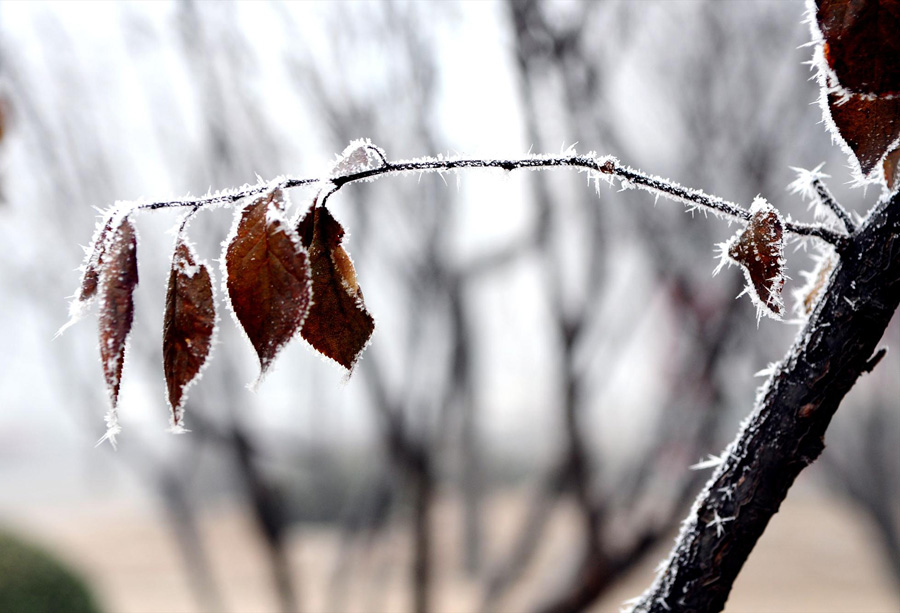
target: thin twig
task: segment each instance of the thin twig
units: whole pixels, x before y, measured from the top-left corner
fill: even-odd
[[[856,226],[847,210],[838,202],[819,176],[813,176],[811,181],[817,197],[820,203],[828,207],[838,218],[841,221],[848,233],[853,234],[856,230]]]
[[[531,156],[515,159],[445,158],[425,158],[392,162],[383,162],[379,166],[343,175],[320,178],[281,178],[201,197],[135,204],[134,209],[151,210],[176,207],[202,207],[233,204],[245,198],[259,195],[274,189],[288,189],[308,185],[321,184],[334,186],[327,191],[332,194],[347,184],[374,179],[385,175],[418,172],[441,172],[472,168],[497,168],[509,171],[521,169],[540,169],[556,167],[572,167],[621,178],[624,188],[637,187],[680,201],[692,209],[702,209],[723,217],[746,223],[750,220],[750,212],[737,204],[699,190],[688,188],[666,179],[647,174],[622,164],[612,156],[598,157],[591,155],[565,155],[561,156]],[[786,221],[784,229],[798,235],[815,236],[839,248],[846,244],[846,236],[823,226]]]

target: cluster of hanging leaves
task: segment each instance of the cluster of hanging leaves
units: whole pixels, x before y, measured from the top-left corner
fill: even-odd
[[[352,261],[342,245],[344,230],[326,208],[313,204],[295,228],[286,218],[284,193],[275,189],[239,208],[222,257],[223,284],[232,315],[255,349],[260,365],[259,383],[285,345],[299,334],[315,349],[351,372],[374,331],[374,320],[366,309]],[[72,306],[73,322],[92,300],[99,298],[99,344],[104,375],[111,402],[107,436],[114,444],[118,429],[116,412],[127,343],[134,317],[133,293],[138,283],[136,233],[127,211],[113,210],[101,225],[88,252],[80,287]],[[217,325],[215,294],[211,269],[198,258],[185,233],[188,214],[177,235],[166,294],[163,336],[163,366],[173,431],[183,431],[186,390],[195,381],[208,361]]]
[[[285,345],[299,334],[314,348],[351,372],[374,331],[374,321],[366,309],[352,261],[342,245],[344,230],[327,209],[314,201],[295,228],[287,221],[284,194],[275,188],[239,209],[222,258],[223,285],[229,308],[260,359],[259,383]],[[891,191],[900,185],[900,27],[900,0],[816,0],[812,25],[826,122],[836,139],[844,143],[865,180],[883,180]],[[111,402],[108,438],[117,433],[116,410],[127,342],[134,316],[133,292],[137,284],[136,236],[127,211],[113,211],[97,232],[88,254],[81,285],[72,307],[72,322],[95,297],[100,297],[99,332],[103,370]],[[196,380],[208,360],[217,322],[212,276],[206,263],[199,262],[181,227],[175,246],[166,298],[163,340],[164,370],[174,429],[181,430],[186,389]],[[747,226],[721,246],[723,263],[740,265],[747,280],[746,290],[761,313],[780,320],[785,312],[782,290],[785,282],[784,221],[773,206],[759,196],[753,201]],[[337,176],[384,164],[384,154],[367,141],[351,142],[333,172]],[[829,257],[812,277],[802,311],[810,312],[835,262]]]
[[[871,180],[881,178],[892,192],[900,185],[900,33],[900,0],[816,0],[815,19],[811,20],[814,38],[819,42],[816,57],[822,94],[822,104],[827,123],[835,137],[844,143],[855,159],[863,176]]]

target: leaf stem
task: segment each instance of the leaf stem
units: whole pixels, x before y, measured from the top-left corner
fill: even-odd
[[[178,231],[178,234],[181,235],[184,231],[188,223],[193,217],[200,209],[202,205],[195,204],[189,212],[185,214]]]

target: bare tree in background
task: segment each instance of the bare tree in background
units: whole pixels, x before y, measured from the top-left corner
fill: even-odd
[[[866,517],[871,531],[879,543],[887,564],[887,568],[895,585],[900,589],[900,487],[900,463],[897,458],[897,450],[900,446],[900,418],[891,397],[874,391],[871,385],[864,392],[852,395],[851,411],[836,418],[827,453],[823,455],[823,468],[829,483]],[[881,389],[888,387],[896,357],[889,354],[883,359],[887,362],[870,376],[881,382]],[[896,315],[885,336],[893,342],[900,336],[900,327]]]

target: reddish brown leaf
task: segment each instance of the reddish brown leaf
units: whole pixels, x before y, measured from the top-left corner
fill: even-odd
[[[833,121],[829,124],[846,144],[858,162],[863,175],[870,178],[900,137],[900,34],[900,0],[816,0],[816,23],[822,36],[824,61],[828,66],[821,82],[827,93],[827,114]],[[885,171],[884,178],[887,183],[893,182],[893,175]]]
[[[92,299],[96,293],[99,281],[99,274],[96,266],[90,263],[85,270],[82,278],[82,282],[79,294],[77,298],[79,302],[86,302]]]
[[[325,207],[317,207],[314,203],[297,227],[304,245],[309,249],[313,283],[313,303],[302,331],[303,337],[319,352],[351,371],[368,341],[374,329],[374,321],[365,306],[352,261],[341,244],[345,231]]]
[[[110,218],[105,223],[102,229],[96,236],[96,239],[93,245],[93,253],[89,254],[82,278],[82,282],[77,300],[83,303],[87,302],[93,298],[97,291],[99,280],[99,274],[98,270],[101,264],[107,238],[107,236],[111,228],[112,219]]]
[[[281,190],[277,190],[258,199],[243,209],[224,257],[228,294],[233,312],[256,350],[261,366],[260,377],[265,373],[280,350],[302,326],[309,310],[311,285],[307,255],[296,233],[284,219],[282,209],[283,203]]]
[[[898,146],[885,157],[883,164],[883,172],[886,185],[891,192],[900,187],[900,146]]]
[[[817,22],[825,42],[824,53],[826,61],[835,74],[842,88],[850,92],[861,94],[873,94],[879,96],[900,94],[900,17],[900,0],[817,0]]]
[[[107,243],[99,273],[99,293],[101,301],[98,322],[101,360],[113,410],[117,405],[127,337],[132,327],[134,311],[133,292],[138,283],[138,275],[135,231],[130,221],[126,217],[120,223],[111,239]]]
[[[759,310],[779,320],[784,314],[784,305],[782,297],[782,289],[785,281],[783,252],[784,248],[783,235],[783,223],[777,211],[763,199],[758,197],[751,208],[751,219],[746,228],[732,239],[728,246],[727,256],[742,266],[748,282],[747,290]]]
[[[831,93],[828,96],[828,106],[831,117],[840,135],[853,152],[864,175],[868,176],[900,137],[900,97],[884,99],[852,96],[842,102],[839,94]]]
[[[196,263],[196,257],[190,245],[180,237],[177,242],[172,262],[167,291],[163,333],[163,361],[169,402],[172,413],[172,425],[177,428],[183,425],[183,411],[182,406],[186,389],[197,376],[205,363],[210,351],[215,324],[215,312],[212,285],[209,270],[203,263]]]
[[[110,232],[114,217],[110,215],[102,225],[98,225],[90,246],[87,250],[80,285],[69,305],[69,319],[57,332],[57,336],[79,321],[96,296],[100,281],[100,269],[103,259],[103,255],[107,247]],[[122,219],[118,215],[115,219]]]

